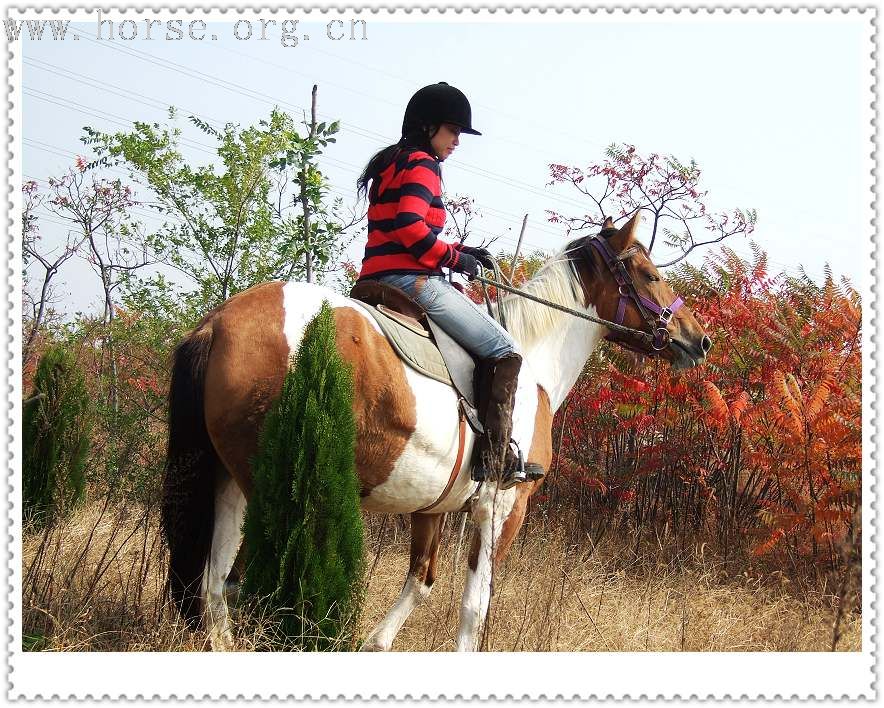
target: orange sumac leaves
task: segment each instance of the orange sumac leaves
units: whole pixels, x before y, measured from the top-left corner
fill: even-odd
[[[745,262],[726,247],[699,269],[686,267],[667,276],[674,290],[682,294],[714,343],[706,365],[681,373],[658,361],[637,364],[614,348],[591,361],[554,422],[569,466],[556,499],[573,498],[587,514],[622,513],[633,526],[657,524],[681,525],[682,534],[715,535],[727,545],[738,539],[755,555],[770,553],[787,544],[795,552],[823,560],[846,533],[860,499],[861,441],[861,302],[851,285],[767,275],[767,260],[759,249],[753,262]],[[599,484],[565,486],[571,479],[597,479]]]

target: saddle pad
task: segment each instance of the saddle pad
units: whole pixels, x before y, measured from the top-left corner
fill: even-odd
[[[353,300],[364,307],[375,319],[397,353],[403,361],[419,372],[445,384],[452,385],[452,381],[444,361],[435,343],[424,334],[420,334],[392,317],[387,315],[377,307]]]

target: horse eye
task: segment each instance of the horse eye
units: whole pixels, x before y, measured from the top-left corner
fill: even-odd
[[[647,272],[646,276],[649,281],[654,282],[658,282],[661,280],[658,276],[648,273]]]

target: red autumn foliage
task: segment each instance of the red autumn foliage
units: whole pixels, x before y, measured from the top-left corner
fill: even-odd
[[[725,549],[748,541],[752,554],[761,555],[787,543],[794,552],[817,558],[831,557],[837,542],[848,533],[860,501],[861,439],[861,315],[859,295],[846,280],[837,285],[829,275],[821,286],[806,278],[768,277],[765,255],[756,250],[754,262],[746,262],[728,249],[708,258],[702,269],[684,266],[667,279],[684,297],[715,343],[705,366],[679,373],[660,361],[638,363],[612,348],[592,360],[555,419],[555,443],[560,443],[547,490],[553,500],[574,497],[583,514],[615,513],[635,527],[665,523],[683,537],[714,533]]]

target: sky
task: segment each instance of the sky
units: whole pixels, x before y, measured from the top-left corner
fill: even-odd
[[[550,162],[583,167],[601,160],[608,143],[633,143],[641,153],[655,152],[698,161],[709,209],[755,208],[759,221],[752,239],[768,252],[771,271],[796,274],[799,265],[817,279],[828,262],[836,277],[847,276],[862,290],[870,284],[871,195],[868,191],[871,144],[870,20],[866,15],[694,17],[601,16],[509,18],[498,17],[380,16],[365,13],[365,38],[349,39],[351,12],[327,35],[332,16],[265,14],[263,19],[297,19],[298,46],[282,46],[278,24],[260,42],[260,16],[248,15],[253,37],[237,40],[232,21],[208,23],[203,40],[165,40],[165,28],[154,24],[152,40],[145,39],[145,17],[168,19],[148,12],[126,27],[128,37],[97,41],[95,20],[70,26],[80,32],[80,40],[22,39],[22,172],[39,182],[62,173],[85,148],[79,141],[84,124],[108,131],[125,130],[133,120],[163,121],[169,105],[217,123],[256,124],[276,105],[300,118],[317,83],[320,120],[341,120],[342,131],[320,164],[336,194],[355,204],[355,179],[372,153],[398,139],[404,106],[416,89],[443,80],[463,90],[472,101],[474,125],[483,136],[462,136],[459,150],[442,166],[446,194],[472,196],[482,217],[473,221],[478,237],[498,236],[496,247],[513,250],[524,214],[529,214],[523,249],[553,251],[565,244],[564,228],[547,222],[546,208],[577,216],[585,212],[585,198],[563,185],[548,187]],[[98,283],[84,262],[71,263],[59,276],[69,312],[98,307]],[[210,139],[182,120],[187,155],[202,164],[212,159]],[[40,226],[48,244],[60,239],[65,230],[50,217]],[[737,236],[725,242],[742,256],[752,255],[747,239]],[[360,261],[365,229],[362,225],[349,256]],[[674,254],[661,244],[654,251],[655,261],[665,262]],[[699,248],[690,261],[700,263],[708,252]],[[239,36],[245,37],[248,24],[238,25]],[[647,225],[639,236],[648,243]]]

